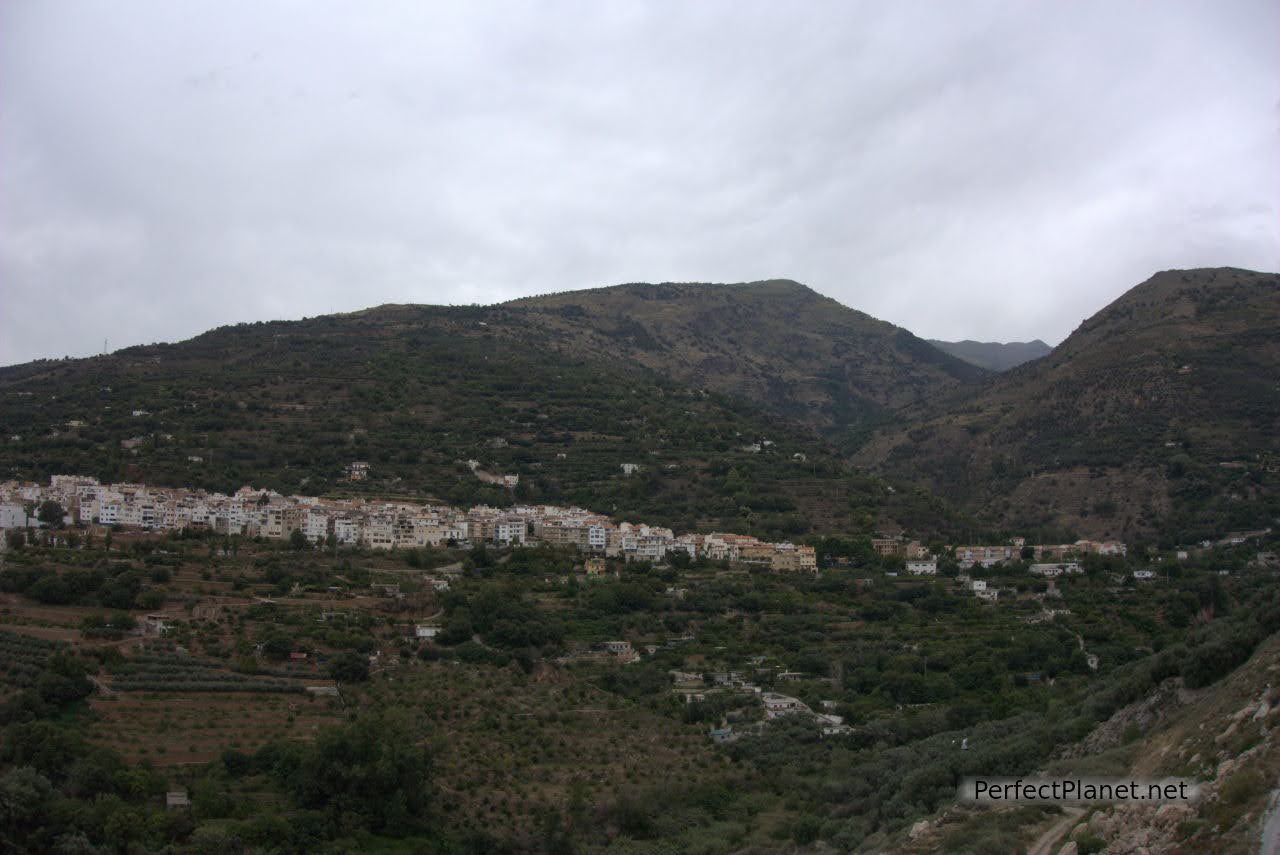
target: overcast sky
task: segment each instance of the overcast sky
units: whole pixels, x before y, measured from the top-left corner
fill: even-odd
[[[1183,2],[742,2],[253,2],[8,0],[0,4],[0,364],[186,338],[219,324],[353,310],[385,302],[488,303],[523,295],[637,281],[741,281],[784,276],[927,337],[1058,341],[1096,310],[1160,268],[1228,265],[1280,271],[1280,3],[1270,0]]]

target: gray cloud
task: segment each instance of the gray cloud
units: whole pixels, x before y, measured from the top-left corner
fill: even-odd
[[[162,340],[179,340],[219,324],[352,310],[383,302],[472,303],[628,281],[736,281],[785,276],[927,337],[1059,340],[1088,315],[1158,269],[1216,264],[1280,270],[1275,146],[1280,125],[1280,7],[1269,1],[1140,3],[743,3],[588,3],[88,2],[15,0],[0,7],[0,363]]]

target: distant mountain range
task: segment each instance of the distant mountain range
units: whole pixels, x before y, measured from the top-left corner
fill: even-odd
[[[951,342],[929,339],[929,343],[949,354],[979,367],[996,372],[1003,372],[1022,364],[1049,354],[1052,348],[1044,342],[1038,339],[1028,342],[981,342],[970,340]]]
[[[64,471],[228,490],[248,482],[298,493],[379,492],[464,502],[555,500],[693,529],[728,525],[772,536],[904,527],[916,531],[973,531],[974,522],[1133,538],[1251,527],[1278,518],[1275,437],[1280,435],[1280,281],[1276,275],[1224,269],[1162,272],[1101,311],[1045,356],[1045,344],[930,343],[785,279],[733,285],[637,284],[554,294],[485,307],[383,306],[344,315],[220,328],[182,343],[139,347],[82,360],[48,360],[0,369],[0,477],[42,478]],[[521,476],[515,493],[478,481],[467,460],[486,472]],[[368,483],[343,482],[345,466],[356,459],[371,463]],[[621,463],[640,464],[640,477],[623,475]]]

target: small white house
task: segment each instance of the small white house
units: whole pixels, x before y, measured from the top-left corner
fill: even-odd
[[[421,639],[433,639],[440,633],[441,629],[439,626],[418,624],[415,628],[415,637]]]
[[[937,571],[937,567],[936,560],[914,560],[912,561],[907,561],[905,566],[908,573],[914,575],[936,575]]]
[[[1051,578],[1063,575],[1072,575],[1081,573],[1082,570],[1079,564],[1075,562],[1068,562],[1064,563],[1042,563],[1032,564],[1029,569],[1030,574]]]

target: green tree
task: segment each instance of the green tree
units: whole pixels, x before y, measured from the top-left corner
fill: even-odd
[[[369,680],[369,664],[366,656],[355,651],[345,651],[334,656],[329,665],[329,673],[336,681],[345,682],[363,682]]]
[[[47,500],[41,503],[37,515],[39,521],[52,528],[57,528],[62,526],[65,512],[61,504],[53,500]]]
[[[428,752],[417,741],[409,726],[409,718],[399,710],[364,715],[349,725],[324,730],[304,757],[296,781],[296,793],[303,806],[324,809],[335,822],[344,817],[359,817],[374,831],[397,836],[410,832],[419,824],[429,805],[431,764]]]

